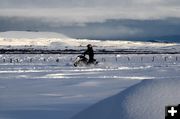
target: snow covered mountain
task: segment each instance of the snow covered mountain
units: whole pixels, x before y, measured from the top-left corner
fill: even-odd
[[[57,49],[70,48],[77,48],[81,46],[85,46],[90,43],[99,48],[109,48],[113,49],[130,48],[151,48],[149,49],[156,48],[172,48],[179,49],[179,45],[174,43],[165,43],[145,42],[141,42],[123,41],[119,41],[105,40],[107,41],[98,40],[78,39],[68,37],[64,35],[58,33],[46,32],[41,32],[21,31],[9,31],[7,32],[0,32],[0,48],[3,48],[8,46],[12,48],[23,48],[27,47],[36,48]]]

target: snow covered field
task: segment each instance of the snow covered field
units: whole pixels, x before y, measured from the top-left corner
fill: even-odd
[[[119,94],[124,90],[128,89],[126,98],[129,95],[134,95],[132,87],[130,92],[128,87],[139,83],[143,80],[176,80],[180,78],[180,55],[176,54],[172,55],[135,55],[136,54],[128,55],[97,55],[96,57],[100,62],[98,66],[93,67],[73,67],[72,63],[76,56],[74,55],[27,55],[25,54],[9,55],[0,55],[0,119],[69,119],[80,112],[80,116],[76,116],[80,119],[84,118],[81,111],[96,103],[101,100],[114,95]],[[90,110],[90,114],[98,114],[98,116],[94,115],[93,119],[100,119],[98,117],[101,113],[95,113]],[[154,84],[150,82],[142,83],[135,87],[141,87],[145,84]],[[134,93],[138,96],[143,96],[148,95],[145,91],[142,95],[139,93]],[[103,113],[108,113],[107,110],[100,112]],[[175,84],[180,85],[178,81],[170,86]],[[99,109],[94,106],[93,110]],[[84,114],[89,114],[86,110]],[[109,108],[106,104],[106,109]],[[134,102],[138,102],[136,99]],[[131,102],[130,104],[136,104]],[[132,112],[127,114],[133,114]],[[111,103],[108,104],[112,106]],[[99,106],[100,110],[101,106]]]
[[[179,99],[180,97],[179,91],[180,84],[179,80],[180,76],[180,54],[133,54],[125,55],[119,54],[107,54],[95,55],[95,58],[100,62],[97,66],[83,67],[75,67],[72,65],[77,55],[47,54],[0,54],[0,119],[119,119],[120,116],[123,119],[164,119],[164,109],[166,105],[175,105],[180,103]],[[9,31],[9,32],[0,32],[0,49],[48,49],[52,50],[61,49],[76,49],[80,50],[85,49],[87,44],[91,43],[94,47],[94,50],[101,49],[115,50],[124,49],[159,51],[159,52],[163,51],[180,52],[180,44],[176,43],[157,43],[143,42],[121,41],[113,41],[109,40],[105,41],[98,40],[78,39],[70,38],[61,34],[44,32]]]

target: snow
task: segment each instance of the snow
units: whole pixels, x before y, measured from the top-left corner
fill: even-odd
[[[30,119],[35,118],[52,119],[69,119],[90,106],[108,97],[118,94],[119,95],[113,97],[120,97],[123,99],[118,104],[126,97],[136,98],[138,98],[133,100],[127,99],[132,102],[123,102],[126,104],[135,106],[150,96],[150,93],[136,91],[138,87],[144,89],[141,91],[146,91],[146,87],[154,93],[158,93],[158,88],[154,84],[161,84],[161,88],[166,88],[165,91],[173,86],[175,87],[180,83],[176,79],[180,78],[179,70],[180,72],[180,55],[176,54],[158,55],[119,55],[118,59],[116,59],[116,55],[94,55],[101,63],[95,67],[73,67],[72,64],[74,58],[75,60],[75,55],[63,55],[43,54],[39,55],[21,54],[5,54],[0,56],[0,103],[0,119],[8,118],[9,119]],[[136,86],[130,92],[129,87],[142,81],[144,81]],[[174,79],[176,82],[175,86],[169,79]],[[108,107],[98,111],[100,112],[107,109],[112,110]],[[169,86],[166,86],[167,83],[166,79],[169,80]],[[95,111],[87,111],[89,115]],[[139,101],[140,99],[135,96],[140,96],[143,100]],[[102,62],[102,58],[106,58],[105,62]],[[113,108],[113,105],[108,101],[109,105]],[[17,57],[21,62],[16,62]],[[156,57],[154,61],[152,61],[152,57]],[[127,92],[127,96],[121,91]],[[162,97],[165,93],[160,92]],[[101,108],[101,101],[98,107]],[[165,62],[164,57],[168,57]],[[58,57],[59,62],[55,62]],[[12,59],[13,63],[10,63],[10,59]],[[149,99],[155,100],[155,98],[153,97]],[[158,101],[154,101],[157,103],[162,104]],[[5,63],[2,59],[6,59]],[[141,61],[141,56],[144,59]],[[176,61],[176,56],[179,59]],[[129,57],[130,61],[126,58]],[[29,61],[33,58],[32,62]],[[124,97],[120,96],[124,94]],[[99,113],[94,115],[95,116],[99,114]],[[161,91],[164,89],[159,89]],[[178,95],[177,90],[176,93]]]
[[[173,48],[179,51],[180,50],[179,45],[180,44],[172,43],[154,43],[142,42],[122,41],[123,40],[116,41],[108,40],[104,41],[100,40],[78,39],[71,38],[62,34],[49,32],[43,32],[23,31],[9,31],[7,32],[0,32],[0,37],[1,47],[7,46],[11,45],[11,47],[15,47],[20,46],[17,48],[24,48],[24,46],[31,46],[31,48],[37,48],[41,46],[50,49],[61,49],[66,47],[75,49],[80,47],[82,49],[80,46],[85,46],[90,43],[91,44],[99,48],[113,49],[126,48],[142,48],[149,49],[147,48],[153,49],[151,48],[162,49]]]
[[[128,54],[130,55],[122,54],[96,54],[95,57],[100,63],[96,66],[84,67],[74,67],[73,65],[76,55],[71,54],[67,55],[59,54],[0,54],[0,119],[72,119],[88,119],[88,117],[95,119],[102,117],[105,119],[115,119],[120,117],[123,119],[145,119],[156,118],[160,119],[164,118],[164,113],[165,105],[176,105],[180,95],[178,91],[180,86],[179,82],[180,74],[180,54]],[[105,48],[110,49],[117,49],[126,48],[131,49],[135,48],[139,49],[143,48],[153,50],[167,50],[179,51],[179,44],[171,43],[149,43],[141,42],[119,41],[106,41],[82,39],[76,39],[70,38],[61,34],[45,32],[32,32],[10,31],[8,32],[0,32],[0,38],[1,48],[26,48],[25,45],[32,48],[46,48],[55,49],[68,47],[69,48],[82,49],[86,47],[79,47],[80,45],[85,46],[89,43],[91,43],[95,46],[95,49],[101,49]],[[158,111],[158,115],[154,114]]]
[[[177,90],[180,90],[180,80],[178,79],[168,79],[164,80],[144,80],[138,84],[135,85],[129,88],[118,94],[101,101],[80,113],[73,118],[71,119],[153,119],[164,119],[165,115],[165,106],[172,105],[178,105],[180,102],[180,92]]]
[[[68,39],[70,43],[72,39],[62,34],[55,33],[51,32],[34,32],[28,31],[30,32],[26,31],[9,31],[7,32],[1,32],[0,35],[0,41],[2,46],[9,46],[11,44],[13,46],[21,46],[21,47],[25,45],[28,46],[32,45],[32,46],[36,47],[34,46],[50,46],[52,44],[56,44],[58,41],[59,45],[63,45],[64,46],[68,45],[68,42],[66,42]]]

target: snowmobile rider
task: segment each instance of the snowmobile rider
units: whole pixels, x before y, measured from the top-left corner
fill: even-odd
[[[87,45],[87,49],[84,53],[84,57],[87,53],[89,56],[88,64],[89,63],[93,63],[95,61],[94,57],[94,53],[93,48],[91,44],[89,44]]]

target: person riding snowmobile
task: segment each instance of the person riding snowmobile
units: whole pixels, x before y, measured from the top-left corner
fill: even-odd
[[[87,53],[89,56],[88,64],[89,63],[93,63],[95,61],[94,56],[94,52],[93,48],[91,44],[88,44],[87,46],[87,50],[83,53],[84,57]]]
[[[88,44],[87,46],[87,50],[85,52],[78,56],[77,57],[74,62],[74,65],[75,67],[80,66],[84,66],[97,65],[98,64],[98,60],[97,62],[95,58],[94,60],[94,52],[91,44]],[[89,55],[89,59],[85,57],[86,54]]]

